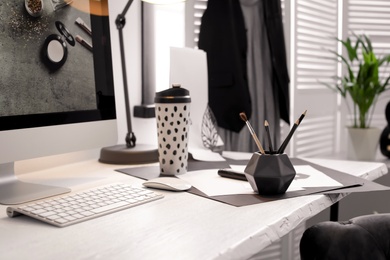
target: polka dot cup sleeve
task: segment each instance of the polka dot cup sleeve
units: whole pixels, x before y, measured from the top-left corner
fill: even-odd
[[[158,145],[159,161],[161,174],[168,175],[177,175],[187,173],[188,157],[188,144],[190,121],[190,108],[191,98],[188,90],[180,87],[180,85],[173,85],[172,88],[156,93],[155,102],[156,119],[157,123]]]

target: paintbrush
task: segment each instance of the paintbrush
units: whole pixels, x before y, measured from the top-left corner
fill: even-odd
[[[247,118],[246,114],[243,112],[242,112],[239,114],[241,118],[246,124],[257,146],[261,154],[265,154],[265,152],[261,144],[261,143],[256,134],[254,131],[254,130]]]

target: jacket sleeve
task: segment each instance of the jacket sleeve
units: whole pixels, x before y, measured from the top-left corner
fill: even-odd
[[[277,92],[279,97],[279,105],[281,118],[288,123],[290,123],[289,118],[290,111],[289,88],[289,77],[287,65],[285,42],[284,35],[280,0],[264,0],[264,14],[272,60],[273,74],[273,86]]]

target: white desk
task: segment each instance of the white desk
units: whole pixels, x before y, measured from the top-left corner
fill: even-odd
[[[6,206],[0,206],[0,250],[2,259],[168,259],[246,259],[282,237],[303,222],[341,199],[345,194],[331,195],[312,195],[243,207],[235,207],[184,192],[180,193],[160,191],[166,195],[163,199],[106,216],[64,228],[58,228],[23,216],[11,219],[6,216]],[[46,183],[48,173],[52,184],[59,183],[77,190],[115,181],[140,184],[142,180],[116,172],[112,169],[126,168],[126,166],[105,165],[94,161],[86,161],[33,173],[21,177],[30,180]],[[372,180],[386,174],[388,168],[382,163],[370,163],[316,159],[308,159],[308,161]]]

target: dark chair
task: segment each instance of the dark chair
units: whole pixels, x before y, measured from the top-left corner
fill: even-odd
[[[390,214],[372,214],[353,218],[348,221],[341,222],[334,222],[328,221],[317,224],[310,227],[304,232],[300,242],[300,250],[301,260],[309,260],[314,259],[318,260],[327,259],[361,260],[373,259],[377,260],[386,259],[390,259]]]

